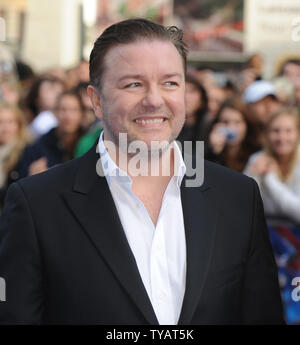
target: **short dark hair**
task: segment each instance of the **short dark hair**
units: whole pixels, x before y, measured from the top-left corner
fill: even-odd
[[[92,85],[101,90],[101,79],[103,75],[105,66],[104,65],[104,60],[107,53],[111,48],[117,45],[131,43],[143,39],[148,39],[152,40],[155,39],[172,42],[182,58],[185,72],[186,70],[186,63],[188,50],[183,38],[183,32],[175,26],[166,27],[143,18],[137,18],[135,19],[130,19],[119,22],[108,27],[98,38],[95,42],[90,57],[90,62],[89,66],[90,70],[90,81]]]

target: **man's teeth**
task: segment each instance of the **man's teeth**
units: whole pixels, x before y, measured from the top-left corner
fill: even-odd
[[[136,119],[135,121],[136,123],[147,124],[152,124],[161,123],[165,120],[162,118],[158,119],[144,120],[142,120]]]

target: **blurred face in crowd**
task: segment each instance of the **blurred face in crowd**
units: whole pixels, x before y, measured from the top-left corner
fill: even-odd
[[[61,80],[64,80],[66,77],[65,71],[61,68],[53,68],[47,72],[47,76],[51,76],[57,78]]]
[[[209,117],[213,119],[216,115],[218,111],[220,108],[221,104],[225,101],[226,95],[225,91],[223,89],[215,87],[208,89],[208,111]]]
[[[208,69],[202,69],[195,72],[196,77],[203,86],[207,89],[214,87],[214,80],[213,71]]]
[[[81,98],[83,105],[85,109],[84,114],[82,121],[82,125],[84,128],[88,128],[90,124],[94,122],[96,118],[94,113],[91,101],[86,90],[82,90],[80,93]]]
[[[8,109],[4,108],[0,109],[0,143],[1,145],[9,143],[9,142],[17,137],[19,129],[19,127],[16,116],[12,109]]]
[[[270,118],[273,112],[277,111],[280,106],[280,103],[275,99],[271,96],[267,96],[257,102],[249,104],[250,111],[253,115],[254,116],[256,121],[262,124],[266,124]]]
[[[59,95],[63,92],[63,87],[62,83],[49,81],[45,80],[41,85],[39,91],[39,99],[38,104],[41,111],[48,110],[53,110],[56,104],[57,99]]]
[[[275,118],[270,125],[267,132],[267,138],[269,145],[274,153],[279,157],[289,156],[293,153],[299,142],[299,132],[296,121],[294,117],[288,114],[282,114]]]
[[[87,61],[83,61],[79,64],[78,73],[79,77],[79,81],[84,82],[89,82],[89,63]]]
[[[295,99],[298,105],[299,103],[300,105],[300,82],[299,85],[298,84],[295,90]]]
[[[229,129],[236,133],[236,137],[228,142],[228,145],[240,145],[243,140],[245,139],[247,131],[247,125],[242,113],[236,109],[230,108],[229,107],[223,109],[220,115],[219,122]]]
[[[1,85],[1,94],[3,101],[8,103],[14,105],[18,104],[19,98],[19,93],[16,84],[9,82],[2,82]]]
[[[104,126],[104,139],[113,141],[117,145],[119,133],[127,133],[128,144],[135,140],[140,140],[146,143],[149,150],[152,141],[165,141],[172,142],[178,135],[183,126],[185,118],[185,79],[182,58],[172,43],[158,40],[145,40],[116,46],[110,49],[105,58],[105,70],[102,80],[102,87],[100,93],[100,105],[97,109],[97,93],[89,94],[93,100],[94,108],[98,117],[103,118]],[[89,92],[93,91],[89,87]]]
[[[61,99],[58,106],[57,111],[57,116],[59,123],[59,129],[61,133],[68,134],[72,134],[78,131],[81,125],[83,114],[80,104],[78,100],[75,96],[69,95],[64,95]]]
[[[295,84],[299,83],[300,79],[300,65],[290,62],[286,63],[283,69],[283,76],[287,78],[293,82],[293,84]]]
[[[70,89],[74,88],[79,82],[79,67],[77,66],[66,71],[66,80],[67,88]]]
[[[250,59],[249,63],[249,67],[253,68],[258,72],[262,72],[263,68],[263,58],[262,56],[258,54],[254,54]]]
[[[202,106],[202,97],[201,93],[197,87],[192,83],[188,82],[186,82],[185,100],[186,104],[186,120],[185,124],[188,126],[191,126],[195,124],[197,119],[196,114],[197,110]]]

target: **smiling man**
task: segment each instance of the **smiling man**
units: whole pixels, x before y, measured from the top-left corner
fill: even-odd
[[[18,181],[10,187],[0,225],[0,276],[5,279],[7,286],[6,302],[0,304],[0,323],[95,324],[182,324],[283,323],[276,268],[264,218],[261,199],[256,183],[250,178],[213,164],[205,162],[205,177],[202,186],[188,188],[185,182],[187,168],[175,139],[183,126],[185,118],[184,95],[185,91],[186,47],[182,39],[182,32],[175,27],[167,28],[144,19],[131,19],[109,26],[96,41],[90,57],[90,84],[88,91],[96,116],[103,120],[104,131],[95,145],[86,155],[41,174]],[[139,165],[147,164],[146,174],[135,174],[130,167],[137,146],[143,149]],[[162,167],[165,162],[169,167],[169,174],[164,174]],[[158,174],[152,174],[152,167],[158,167]],[[119,138],[126,134],[125,143]]]

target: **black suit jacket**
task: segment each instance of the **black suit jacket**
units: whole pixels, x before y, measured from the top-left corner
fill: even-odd
[[[0,276],[6,280],[6,302],[0,302],[0,323],[95,324],[159,324],[141,279],[138,269],[121,224],[106,179],[96,174],[96,164],[101,163],[94,147],[86,155],[41,174],[20,180],[10,186],[0,224]],[[215,164],[205,162],[205,180],[201,187],[187,188],[183,179],[181,190],[187,249],[187,266],[186,289],[179,324],[255,324],[284,323],[276,268],[265,222],[261,198],[256,184],[252,179]]]

